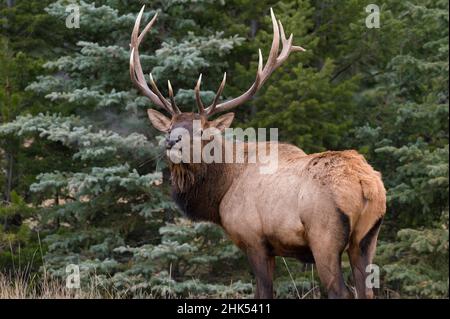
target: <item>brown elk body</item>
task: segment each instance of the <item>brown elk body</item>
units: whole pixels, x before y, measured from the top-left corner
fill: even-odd
[[[380,176],[357,151],[330,151],[308,155],[295,146],[279,143],[278,148],[278,169],[272,174],[261,174],[261,162],[226,163],[170,163],[173,199],[190,219],[214,222],[221,225],[232,241],[246,253],[256,278],[256,298],[273,298],[273,275],[275,264],[275,256],[294,257],[303,262],[315,263],[320,279],[330,298],[348,298],[352,296],[344,281],[341,268],[341,256],[344,251],[348,252],[358,298],[373,298],[372,288],[366,287],[367,267],[373,261],[379,229],[386,209],[385,190]],[[131,77],[140,90],[156,104],[172,114],[171,120],[153,109],[148,110],[150,120],[157,129],[167,133],[167,154],[181,151],[176,146],[180,139],[170,133],[181,126],[193,135],[193,120],[199,120],[203,129],[214,127],[222,130],[231,125],[234,113],[228,113],[214,120],[208,120],[209,115],[228,110],[246,101],[260,88],[267,78],[287,57],[291,51],[303,51],[301,47],[292,47],[292,37],[286,39],[281,23],[276,21],[272,12],[274,39],[267,63],[263,68],[261,54],[257,77],[252,87],[240,97],[218,104],[218,99],[225,83],[225,77],[211,107],[205,108],[199,97],[200,79],[196,88],[199,114],[180,112],[174,101],[172,89],[169,82],[170,101],[162,97],[151,77],[152,90],[148,88],[141,70],[137,49],[145,33],[154,22],[155,18],[149,23],[142,34],[137,35],[143,8],[136,22],[131,42],[132,52],[130,62]],[[245,153],[268,147],[268,143],[245,143]],[[278,56],[279,33],[282,37],[283,49]],[[228,142],[222,141],[222,151]]]

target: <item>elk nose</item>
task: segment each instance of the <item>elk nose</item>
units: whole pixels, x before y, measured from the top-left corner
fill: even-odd
[[[166,139],[165,143],[166,145],[166,149],[168,150],[170,149],[177,143],[181,140],[181,137],[180,137],[176,139]]]

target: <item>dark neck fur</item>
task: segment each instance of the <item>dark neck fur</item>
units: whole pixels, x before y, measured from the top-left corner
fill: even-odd
[[[221,224],[219,211],[219,207],[223,197],[226,193],[231,185],[236,173],[236,165],[231,164],[217,163],[206,164],[202,163],[198,164],[181,164],[171,165],[172,197],[178,206],[186,216],[193,220],[215,222],[213,223]]]

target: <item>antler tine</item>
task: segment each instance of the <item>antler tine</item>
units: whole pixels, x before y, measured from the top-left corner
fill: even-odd
[[[282,24],[281,20],[278,20],[278,24],[281,36],[282,43],[285,44],[286,40],[287,40],[286,37],[283,25]],[[291,35],[292,37],[292,34]]]
[[[265,81],[273,70],[274,66],[276,65],[278,53],[279,52],[280,32],[279,27],[272,8],[270,8],[270,13],[272,21],[273,31],[273,39],[271,49],[269,53],[269,56],[265,66],[264,65],[263,74],[263,81],[261,81],[260,86],[262,86],[263,85]]]
[[[159,90],[153,78],[152,73],[149,74],[150,79],[150,83],[152,88],[154,92],[161,101],[165,106],[170,113],[175,113],[170,104],[165,98]]]
[[[156,20],[158,16],[158,12],[156,12],[154,16],[151,20],[145,27],[141,33],[138,37],[138,45],[139,45],[147,33],[151,28],[156,21]],[[145,4],[141,10],[143,14],[143,9],[145,8]],[[139,25],[138,26],[139,28]]]
[[[245,93],[238,97],[229,101],[216,105],[214,108],[210,107],[206,110],[209,116],[210,116],[216,113],[221,112],[227,111],[243,103],[249,99],[255,94],[258,89],[261,82],[262,75],[263,71],[263,59],[261,49],[259,49],[259,59],[257,73],[255,80],[253,84]]]
[[[278,23],[282,39],[282,43],[283,47],[281,52],[277,59],[275,68],[276,68],[282,64],[288,57],[291,52],[306,51],[303,47],[299,46],[292,46],[293,36],[292,32],[287,40],[281,20],[278,20]]]
[[[205,114],[205,108],[203,103],[201,99],[200,93],[200,89],[202,78],[202,74],[200,74],[199,78],[195,87],[195,91],[196,101],[199,111],[200,114]]]
[[[145,7],[145,4],[140,11],[136,19],[135,24],[132,31],[130,47],[131,47],[130,62],[130,76],[132,81],[142,94],[149,98],[153,103],[169,112],[169,113],[174,114],[174,112],[170,106],[170,103],[160,94],[158,89],[154,87],[152,88],[155,90],[156,94],[152,92],[152,91],[148,86],[144,76],[139,56],[139,46],[141,42],[146,34],[151,28],[155,22],[157,18],[157,12],[152,19],[146,26],[139,36],[139,29],[141,21]]]
[[[271,49],[266,63],[263,67],[263,59],[261,51],[260,49],[258,53],[259,57],[259,61],[257,73],[255,81],[251,87],[246,92],[240,96],[231,100],[218,104],[214,107],[207,108],[208,116],[219,112],[227,111],[249,100],[262,86],[266,82],[269,77],[280,65],[286,61],[291,52],[304,51],[306,50],[299,46],[292,46],[293,37],[292,33],[287,40],[281,20],[278,22],[272,9],[270,11],[273,28],[273,39]],[[279,53],[280,36],[283,48]]]
[[[168,86],[169,96],[171,103],[172,108],[175,113],[180,114],[181,112],[175,101],[174,96],[173,89],[170,80],[168,80]]]
[[[224,89],[226,82],[226,78],[227,74],[225,71],[223,79],[221,83],[214,99],[213,103],[208,107],[207,112],[208,115],[213,113],[221,96]]]

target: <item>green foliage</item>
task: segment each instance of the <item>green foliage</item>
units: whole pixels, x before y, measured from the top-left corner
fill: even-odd
[[[396,228],[427,225],[439,218],[442,211],[448,208],[448,195],[449,191],[448,180],[448,113],[449,109],[448,98],[448,33],[445,28],[448,24],[448,3],[443,1],[433,2],[428,1],[415,4],[408,2],[399,6],[397,16],[389,17],[387,23],[398,24],[403,37],[401,46],[391,48],[394,52],[386,62],[381,73],[375,77],[377,83],[361,93],[361,103],[372,110],[365,121],[365,125],[355,130],[356,138],[372,162],[383,172],[385,184],[388,188],[389,210],[388,219],[394,221]],[[417,24],[418,18],[424,23]]]
[[[444,1],[414,1],[396,5],[396,12],[391,12],[385,24],[397,26],[398,45],[388,49],[393,52],[379,66],[380,71],[370,80],[376,83],[361,93],[360,103],[371,109],[368,118],[365,110],[365,124],[355,130],[356,140],[372,162],[383,172],[385,184],[388,189],[388,201],[389,205],[384,232],[389,237],[396,233],[393,242],[381,244],[379,264],[383,265],[385,289],[393,290],[402,297],[427,298],[437,298],[448,297],[448,196],[449,192],[448,171],[449,148],[448,143],[448,32],[445,28],[448,24],[448,3]]]
[[[7,6],[4,0],[0,5],[0,22],[2,26],[0,30],[0,35],[4,36],[9,39],[12,45],[12,49],[18,52],[22,52],[38,59],[43,57],[48,58],[61,51],[61,44],[67,34],[62,29],[58,28],[57,20],[48,14],[43,10],[54,0],[44,0],[40,1],[14,1],[12,7]],[[26,72],[27,68],[22,64],[22,70]],[[31,78],[22,84],[25,85],[30,82]],[[31,73],[27,73],[32,77],[35,76]]]
[[[137,291],[150,293],[164,297],[190,297],[194,296],[227,297],[234,295],[248,294],[252,287],[239,281],[235,281],[229,286],[222,284],[207,284],[202,280],[211,277],[211,273],[218,273],[218,269],[226,269],[232,266],[242,258],[242,253],[224,237],[223,231],[216,226],[209,223],[193,223],[184,219],[176,219],[175,221],[159,228],[161,239],[160,243],[153,245],[148,244],[138,247],[131,247],[125,246],[117,248],[113,251],[122,255],[132,254],[131,267],[124,272],[116,273],[110,282],[117,289],[126,287],[131,291]],[[210,249],[213,244],[215,249]]]
[[[332,59],[316,53],[320,38],[308,35],[308,30],[312,25],[313,8],[308,1],[294,1],[287,3],[281,2],[276,9],[278,16],[283,22],[286,32],[295,32],[294,43],[306,48],[307,52],[293,53],[289,58],[289,63],[273,74],[264,91],[254,100],[254,118],[249,125],[261,127],[279,127],[279,135],[281,140],[293,143],[299,146],[307,152],[316,152],[328,149],[337,149],[342,143],[341,139],[352,123],[354,104],[352,97],[357,87],[357,77],[335,83],[333,81],[336,68]],[[255,39],[259,43],[266,43],[265,47],[269,45],[273,30],[267,32],[260,32],[260,38]],[[270,26],[269,20],[265,19],[264,24]]]
[[[397,241],[390,243],[384,243],[379,246],[379,255],[378,262],[383,265],[384,274],[384,285],[394,290],[402,296],[406,296],[416,298],[448,298],[449,294],[449,275],[448,271],[449,249],[448,211],[442,217],[441,223],[436,223],[435,228],[417,229],[402,229],[397,234]]]
[[[43,64],[45,71],[26,87],[25,94],[35,94],[46,99],[48,107],[45,113],[32,114],[17,112],[14,120],[10,119],[0,127],[0,135],[30,141],[32,145],[42,140],[57,147],[51,158],[42,158],[43,162],[51,161],[59,154],[65,154],[64,166],[55,165],[35,174],[28,185],[35,205],[39,205],[40,225],[47,234],[43,242],[46,248],[43,270],[49,275],[63,279],[66,275],[65,268],[69,263],[79,264],[85,285],[94,276],[105,286],[124,292],[139,293],[144,285],[150,285],[147,291],[163,297],[162,286],[166,281],[177,280],[180,284],[169,294],[184,295],[194,292],[192,287],[202,287],[195,291],[222,296],[249,291],[249,286],[238,282],[229,285],[203,283],[200,279],[208,279],[209,271],[215,267],[224,267],[242,256],[217,227],[207,224],[172,224],[176,209],[167,196],[167,187],[163,182],[161,156],[158,139],[153,138],[144,114],[149,102],[130,88],[128,65],[130,31],[139,8],[126,7],[126,13],[119,11],[115,3],[96,4],[80,1],[80,33],[75,38],[73,30],[67,30],[67,49],[58,57]],[[219,73],[226,65],[224,57],[243,40],[236,35],[225,36],[222,31],[202,29],[183,11],[174,10],[177,6],[200,9],[213,4],[207,1],[194,3],[172,3],[166,8],[175,12],[177,18],[161,12],[158,24],[143,46],[141,58],[144,68],[152,71],[159,83],[171,77],[175,87],[193,87],[192,82],[198,73],[207,70],[211,76]],[[47,6],[46,11],[62,26],[67,15],[66,9],[67,1],[57,1]],[[193,106],[193,90],[179,89],[176,100],[189,109]],[[170,272],[169,262],[173,262],[177,276],[168,277],[163,274]],[[220,242],[214,255],[207,247],[214,242]],[[214,92],[206,91],[202,93],[207,100],[214,96]],[[147,21],[155,12],[150,9],[144,14]],[[203,278],[191,279],[202,275],[195,272],[198,266],[203,270]],[[166,28],[172,32],[157,32]],[[143,52],[155,52],[149,56]]]
[[[0,205],[0,267],[5,273],[9,272],[13,273],[17,271],[36,271],[42,262],[35,256],[39,256],[39,247],[36,234],[32,230],[37,226],[38,222],[36,219],[35,209],[27,205],[23,199],[18,194],[13,191],[11,194],[11,202]]]

